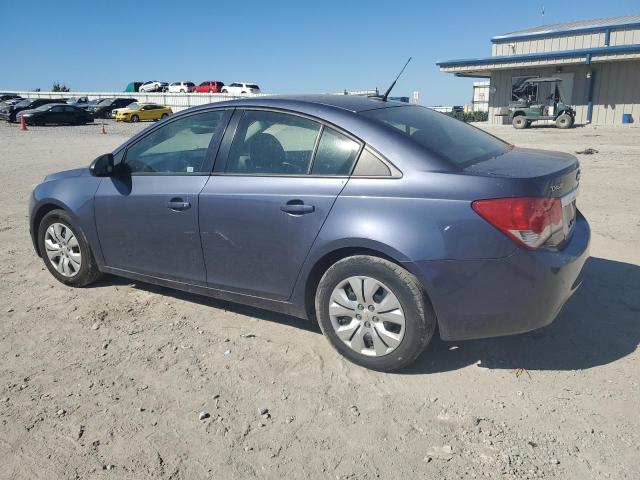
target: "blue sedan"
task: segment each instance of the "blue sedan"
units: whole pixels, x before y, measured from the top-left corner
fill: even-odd
[[[52,174],[33,190],[30,207],[30,229],[35,249],[53,276],[66,285],[82,288],[106,273],[278,311],[317,322],[335,349],[356,364],[382,371],[393,371],[412,363],[425,349],[436,331],[447,341],[520,333],[550,324],[580,283],[590,240],[589,224],[576,208],[580,170],[578,161],[569,154],[517,148],[476,128],[420,106],[354,96],[320,95],[256,98],[211,104],[183,111],[140,132],[113,152],[97,158],[90,167]]]

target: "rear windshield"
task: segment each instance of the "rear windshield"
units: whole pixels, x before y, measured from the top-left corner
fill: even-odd
[[[378,109],[361,112],[362,115],[373,119],[398,130],[413,141],[429,151],[462,168],[487,159],[498,156],[510,150],[511,146],[505,142],[463,122],[425,107],[415,106],[403,106]]]
[[[255,89],[259,89],[259,86],[255,84],[247,84],[247,88]]]

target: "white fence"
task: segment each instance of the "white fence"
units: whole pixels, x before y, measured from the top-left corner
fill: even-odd
[[[241,98],[246,96],[236,96],[227,94],[213,93],[167,93],[157,92],[151,93],[137,92],[55,92],[9,91],[25,98],[57,98],[88,97],[90,100],[103,98],[126,97],[136,98],[139,103],[155,103],[171,107],[174,112],[186,109],[190,107],[200,105]],[[363,95],[371,95],[376,93],[376,90],[361,90],[359,91],[340,92],[335,94]],[[267,96],[270,94],[259,94],[254,96]]]

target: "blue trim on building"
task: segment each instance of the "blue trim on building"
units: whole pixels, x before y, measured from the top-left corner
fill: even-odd
[[[573,28],[544,32],[544,31],[528,33],[495,36],[491,40],[492,43],[502,43],[514,40],[525,40],[545,37],[546,38],[575,34],[601,32],[630,28],[640,28],[640,23],[633,22],[626,24],[615,24]]]
[[[529,54],[498,56],[444,61],[436,62],[436,65],[442,68],[461,66],[477,66],[498,63],[514,63],[519,62],[573,57],[577,57],[589,55],[622,53],[631,53],[640,52],[640,44],[625,45],[593,48],[550,52],[545,52]]]
[[[611,28],[607,28],[605,31],[605,36],[604,43],[606,47],[610,46],[610,40],[611,32]]]

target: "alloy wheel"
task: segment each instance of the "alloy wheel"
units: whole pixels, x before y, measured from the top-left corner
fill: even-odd
[[[336,335],[350,348],[360,354],[377,357],[389,354],[399,346],[404,336],[405,330],[405,316],[401,305],[396,295],[385,285],[372,277],[364,276],[354,276],[344,280],[336,286],[330,297],[329,316]]]
[[[66,277],[72,277],[78,273],[82,264],[82,258],[79,244],[75,234],[68,226],[62,223],[53,223],[46,229],[44,241],[47,257],[54,268],[62,275]]]

